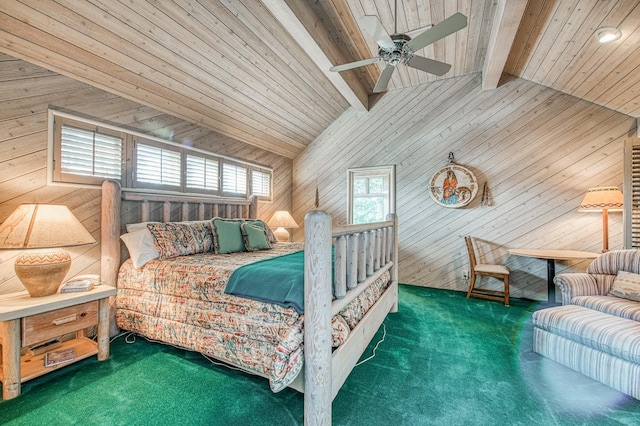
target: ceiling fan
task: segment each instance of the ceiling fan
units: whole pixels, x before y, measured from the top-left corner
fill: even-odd
[[[330,71],[339,72],[383,61],[387,63],[375,86],[373,92],[378,93],[385,91],[396,67],[400,64],[404,64],[410,67],[439,76],[444,75],[452,66],[448,64],[414,54],[419,50],[467,26],[467,17],[461,13],[457,13],[426,30],[413,38],[406,34],[396,33],[389,35],[376,15],[366,15],[360,18],[359,21],[364,30],[374,38],[379,47],[378,56],[367,59],[331,67]],[[397,1],[395,15],[397,20]]]

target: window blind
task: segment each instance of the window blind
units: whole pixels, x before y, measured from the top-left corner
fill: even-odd
[[[138,143],[136,153],[136,179],[138,182],[173,186],[181,186],[181,157],[180,152],[140,143]]]
[[[222,179],[222,189],[224,193],[241,194],[246,194],[247,182],[247,167],[242,165],[223,162]]]
[[[218,191],[218,181],[219,165],[218,160],[192,155],[187,155],[186,164],[186,185],[188,188]]]
[[[61,129],[61,172],[83,176],[89,176],[110,179],[120,179],[122,163],[122,139],[117,137],[93,131],[63,125]]]
[[[271,194],[271,174],[258,170],[252,170],[252,194],[258,196],[269,197]]]
[[[274,172],[258,165],[228,158],[187,146],[153,137],[146,137],[109,124],[100,124],[95,120],[84,121],[81,117],[72,117],[50,110],[50,121],[52,161],[48,163],[48,175],[51,181],[74,184],[99,185],[106,179],[119,180],[123,188],[146,188],[162,191],[211,194],[215,196],[246,197],[252,186],[261,200],[271,201],[271,189]]]

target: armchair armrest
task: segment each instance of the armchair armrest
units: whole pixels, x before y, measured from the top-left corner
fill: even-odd
[[[607,294],[616,275],[577,273],[567,273],[565,274],[559,274],[554,278],[554,282],[561,291],[562,297],[562,304],[565,305],[569,304],[572,298],[579,296],[594,295],[603,295]]]

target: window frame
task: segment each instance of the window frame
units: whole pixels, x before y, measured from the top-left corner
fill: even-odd
[[[218,157],[212,154],[206,154],[199,152],[193,152],[189,151],[184,155],[183,159],[184,167],[183,169],[185,173],[184,182],[184,188],[185,192],[191,192],[207,194],[211,194],[216,196],[220,196],[221,190],[221,184],[222,180],[221,178],[222,160]],[[188,156],[191,156],[201,158],[205,160],[205,168],[206,166],[206,160],[214,160],[217,164],[217,181],[214,189],[200,188],[189,186],[187,180],[188,168],[187,164]],[[206,179],[205,184],[206,186]]]
[[[257,196],[258,200],[268,202],[272,202],[273,198],[273,173],[271,170],[255,166],[251,166],[249,173],[249,180],[250,194]],[[254,193],[253,182],[254,181],[253,174],[255,173],[261,173],[265,174],[269,176],[269,195],[259,195]]]
[[[354,224],[354,213],[353,215],[355,193],[354,188],[355,177],[371,177],[384,176],[388,177],[389,182],[388,205],[388,214],[395,214],[396,210],[396,165],[388,165],[386,166],[377,166],[367,167],[349,168],[347,172],[347,207],[348,205],[347,216],[348,224]],[[383,220],[386,220],[386,216]]]
[[[90,131],[98,131],[110,135],[121,135],[122,142],[121,173],[120,183],[123,191],[138,192],[154,192],[170,194],[187,194],[203,196],[247,199],[252,192],[252,174],[254,169],[270,175],[270,196],[259,196],[258,200],[271,201],[273,197],[273,168],[260,164],[222,155],[148,135],[114,125],[103,123],[98,120],[55,109],[49,108],[48,115],[47,185],[93,188],[99,187],[105,179],[100,177],[89,177],[73,174],[66,174],[62,175],[56,171],[56,166],[61,164],[61,129],[64,124]],[[178,152],[180,152],[180,186],[157,183],[138,182],[136,176],[137,144],[140,143]],[[201,157],[207,160],[215,160],[218,164],[218,181],[215,189],[187,187],[187,155]],[[224,163],[237,165],[246,168],[245,191],[241,193],[223,191],[222,171]]]
[[[249,171],[250,167],[248,165],[244,164],[234,161],[226,160],[226,159],[221,162],[220,166],[220,187],[221,195],[225,197],[238,197],[241,195],[247,198],[250,190],[248,181],[250,175]],[[224,171],[225,165],[232,167],[238,167],[236,168],[244,167],[245,171],[244,175],[245,183],[245,192],[243,193],[232,191],[225,190],[225,173]]]
[[[137,137],[133,137],[133,150],[131,153],[131,180],[129,184],[130,187],[136,189],[151,189],[156,190],[184,192],[184,174],[183,165],[185,160],[181,149],[174,146],[168,146],[157,141],[145,138]],[[140,144],[163,150],[170,151],[178,154],[178,163],[180,179],[180,184],[176,185],[167,184],[160,182],[159,183],[147,182],[138,180],[138,172],[137,167],[139,155],[138,154],[138,147]]]
[[[126,135],[122,132],[90,122],[85,122],[62,116],[58,117],[54,115],[54,119],[50,120],[53,131],[53,145],[59,148],[55,150],[49,149],[50,159],[48,162],[49,173],[51,181],[64,182],[71,184],[100,185],[106,178],[102,177],[76,174],[72,173],[66,173],[62,171],[62,128],[66,126],[119,138],[122,140],[121,155],[121,163],[123,162],[125,157]],[[120,178],[123,179],[124,171],[121,164],[121,171]]]

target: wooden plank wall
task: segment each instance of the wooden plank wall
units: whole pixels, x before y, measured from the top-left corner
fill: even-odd
[[[274,183],[275,203],[260,203],[259,216],[267,221],[276,210],[290,209],[291,203],[292,160],[235,140],[142,105],[9,56],[0,54],[0,222],[4,221],[19,203],[42,202],[66,204],[92,234],[100,242],[100,190],[46,185],[47,127],[47,110],[50,105],[85,114],[113,123],[130,127],[140,131],[230,156],[260,163],[274,168]],[[68,249],[74,259],[69,277],[81,273],[99,273],[100,245]],[[0,250],[0,294],[22,290],[22,285],[14,275],[13,264],[19,251]]]
[[[463,236],[469,234],[487,241],[481,250],[486,256],[505,261],[512,270],[512,296],[536,299],[546,299],[546,261],[508,256],[507,248],[538,248],[601,251],[601,215],[576,211],[588,187],[603,185],[622,185],[624,138],[635,136],[635,120],[631,117],[525,80],[508,76],[498,90],[482,91],[480,73],[389,92],[369,113],[346,112],[294,160],[293,216],[300,224],[305,213],[314,209],[315,191],[319,192],[319,207],[328,211],[337,223],[346,223],[348,167],[397,164],[397,212],[399,217],[400,283],[465,291],[469,283],[461,277],[469,267]],[[435,204],[428,194],[428,181],[437,170],[447,164],[448,152],[453,152],[458,163],[471,169],[478,179],[480,190],[470,205],[460,209],[448,209]],[[622,248],[622,218],[620,213],[610,213],[610,249]],[[557,263],[557,272],[585,269],[587,260]],[[481,206],[482,187],[486,181],[491,206]],[[293,238],[301,238],[298,230]]]

